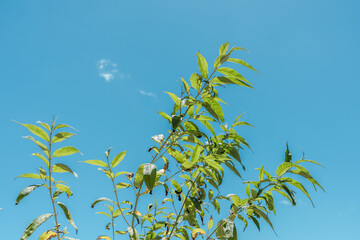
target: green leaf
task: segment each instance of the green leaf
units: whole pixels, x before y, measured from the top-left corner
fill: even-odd
[[[71,128],[75,130],[77,130],[71,126],[70,126],[66,124],[57,124],[59,125],[55,126],[54,130],[62,128]]]
[[[31,132],[37,136],[48,142],[50,141],[50,139],[47,133],[41,128],[35,125],[29,124],[25,124],[14,121],[14,122],[19,124],[25,127]]]
[[[245,82],[251,85],[253,84],[248,81],[248,80],[235,70],[231,68],[226,67],[222,67],[217,69],[217,72],[224,74],[226,76],[232,77]]]
[[[40,216],[31,222],[26,229],[22,236],[20,240],[24,240],[28,239],[37,228],[46,221],[52,216],[54,215],[49,213],[48,214],[44,214]]]
[[[115,178],[121,175],[123,175],[128,174],[126,175],[131,174],[130,172],[122,171],[117,173],[116,173],[114,177]]]
[[[57,133],[52,140],[52,143],[55,143],[63,141],[71,137],[71,136],[75,135],[75,134],[68,132],[59,132],[61,133]]]
[[[39,121],[35,122],[39,124],[40,124],[40,125],[50,132],[51,130],[50,126],[49,125],[49,124]]]
[[[46,155],[47,156],[49,156],[49,151],[47,147],[43,144],[40,142],[36,140],[31,136],[26,136],[22,138],[28,139],[32,141],[38,145],[43,151]]]
[[[104,162],[100,160],[85,160],[87,161],[82,161],[85,163],[97,166],[99,166],[103,167],[108,168],[108,167],[107,163]]]
[[[34,190],[39,187],[43,186],[45,184],[40,184],[36,185],[31,185],[23,189],[19,194],[16,200],[16,205],[25,197],[29,194]]]
[[[135,188],[139,188],[141,185],[143,181],[143,174],[144,164],[142,164],[142,166],[141,164],[136,172],[134,180],[134,184]]]
[[[156,179],[156,165],[147,163],[149,164],[145,164],[143,168],[143,178],[147,187],[151,192],[153,188],[154,188]]]
[[[59,149],[58,149],[54,152],[52,157],[59,157],[71,155],[77,153],[82,153],[79,150],[74,147],[70,146],[65,146],[67,147],[63,147]]]
[[[196,73],[193,73],[190,78],[190,82],[193,88],[199,91],[201,87],[202,83],[200,76]]]
[[[216,135],[214,129],[211,124],[207,121],[200,121],[215,137]]]
[[[122,182],[121,182],[116,185],[117,187],[117,189],[127,188],[131,186],[130,184]]]
[[[250,184],[247,184],[246,191],[247,196],[250,197]]]
[[[242,178],[239,172],[236,168],[234,164],[231,162],[226,161],[224,162],[227,167],[234,173],[239,177]]]
[[[205,58],[198,52],[197,54],[198,64],[200,71],[202,75],[203,79],[207,79],[208,77],[208,65]]]
[[[39,174],[31,173],[27,173],[20,175],[15,178],[30,178],[37,179],[41,179],[41,178]]]
[[[246,82],[234,77],[226,76],[218,76],[220,77],[216,77],[211,80],[211,83],[224,84],[235,84],[239,86],[250,87],[248,88],[253,88],[250,84],[246,83]]]
[[[170,124],[172,119],[168,114],[167,114],[163,112],[159,111],[158,112],[161,116],[169,121]]]
[[[270,220],[266,214],[262,211],[256,207],[256,204],[254,209],[253,207],[254,212],[257,214],[267,222],[271,227],[274,231],[275,231],[271,221]]]
[[[40,153],[34,153],[31,155],[36,156],[42,160],[46,165],[48,168],[49,166],[49,161]]]
[[[182,192],[182,188],[181,187],[176,180],[171,180],[171,182],[177,192],[180,193]]]
[[[318,186],[324,191],[325,191],[323,187],[317,182],[305,168],[300,168],[300,169],[288,171],[291,173],[296,174],[305,178],[309,181],[314,184],[314,188],[316,184]],[[299,168],[299,165],[296,166]]]
[[[124,158],[127,152],[128,151],[125,151],[120,153],[114,157],[111,163],[111,168],[113,168],[117,166]]]
[[[69,187],[65,185],[61,184],[56,184],[55,187],[56,187],[60,190],[66,193],[68,197],[73,195],[73,194]]]
[[[201,153],[203,149],[202,147],[197,144],[195,147],[191,156],[191,162],[197,162]]]
[[[281,164],[280,164],[277,169],[276,172],[277,176],[279,176],[279,177],[286,173],[288,171],[293,167],[295,166],[291,163],[289,162],[285,162]]]
[[[60,202],[56,202],[56,203],[63,211],[65,215],[65,216],[69,222],[76,230],[77,231],[78,229],[75,224],[71,214],[66,205]]]
[[[212,118],[208,116],[202,115],[198,115],[194,116],[195,121],[196,120],[203,121],[210,121],[214,122],[216,121]]]
[[[254,127],[254,126],[248,123],[243,121],[238,121],[240,122],[235,122],[231,127],[239,126],[244,125],[245,125],[249,126]]]
[[[312,160],[309,160],[301,159],[295,162],[295,164],[298,164],[303,162],[307,162],[315,164],[325,168],[323,165],[316,161]]]
[[[205,104],[204,107],[208,110],[211,115],[218,119],[222,122],[224,122],[224,115],[222,109],[220,105],[217,101],[212,98],[203,98],[204,102],[207,103],[210,107],[212,111],[209,111],[209,110]]]
[[[182,81],[186,92],[189,92],[190,90],[190,88],[188,84],[183,78],[182,76],[181,79]]]
[[[314,208],[314,204],[309,194],[304,186],[299,182],[298,181],[288,177],[285,177],[280,179],[282,182],[286,182],[294,186],[300,190],[308,197],[311,202]]]
[[[107,201],[112,203],[116,203],[110,199],[103,197],[97,199],[92,203],[91,208],[94,208],[96,204],[103,201]]]
[[[239,64],[244,66],[258,73],[259,73],[259,72],[246,62],[240,59],[233,58],[229,58],[227,61]]]
[[[204,161],[209,165],[214,168],[221,171],[222,169],[223,171],[223,169],[220,164],[217,163],[217,162],[210,159],[205,159]]]
[[[229,43],[227,41],[226,43],[222,44],[219,49],[219,56],[226,54],[226,52],[227,52],[229,47]]]
[[[58,163],[53,165],[52,170],[54,172],[60,173],[67,172],[72,174],[76,177],[78,177],[77,173],[73,172],[71,168],[64,164]]]
[[[164,92],[166,93],[170,96],[176,105],[180,106],[180,98],[176,95],[170,92]]]

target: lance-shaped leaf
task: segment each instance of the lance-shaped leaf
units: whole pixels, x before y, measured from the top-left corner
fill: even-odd
[[[49,161],[40,153],[34,153],[31,155],[36,156],[42,160],[46,165],[48,168],[49,166]]]
[[[302,169],[292,170],[288,171],[291,173],[296,174],[305,178],[312,183],[313,183],[313,184],[315,188],[315,185],[319,186],[323,191],[325,191],[323,187],[317,182],[305,168],[300,168]],[[299,168],[299,165],[296,166]],[[315,189],[316,191],[316,188]]]
[[[189,92],[190,90],[190,88],[188,84],[183,78],[182,76],[181,79],[182,81],[186,92]]]
[[[117,187],[117,189],[127,188],[131,186],[130,184],[122,182],[121,182],[116,185]]]
[[[55,126],[54,130],[62,128],[71,128],[75,130],[77,130],[75,128],[66,124],[57,124],[59,125]]]
[[[105,167],[106,168],[108,167],[107,163],[104,162],[100,160],[85,160],[87,161],[82,161],[85,163],[97,166]]]
[[[154,188],[156,179],[156,165],[152,164],[145,164],[143,168],[143,176],[145,183],[147,187],[150,191]]]
[[[35,122],[39,124],[40,124],[40,125],[46,129],[46,130],[51,131],[51,129],[49,125],[49,124],[39,121]]]
[[[239,73],[235,70],[231,68],[225,67],[220,67],[222,68],[218,68],[217,71],[227,76],[232,77],[245,82],[251,85],[253,84],[251,83],[246,79]]]
[[[256,204],[254,208],[253,207],[254,212],[262,218],[270,225],[274,232],[275,232],[275,230],[272,224],[272,223],[268,217],[263,211],[256,207]]]
[[[207,79],[208,77],[208,65],[205,58],[199,53],[197,53],[197,56],[199,69],[204,79]]]
[[[74,195],[73,194],[69,187],[65,185],[61,184],[56,184],[55,187],[56,187],[60,190],[66,193],[67,195],[67,197]]]
[[[219,56],[226,54],[226,53],[228,50],[229,46],[229,42],[225,42],[227,43],[222,44],[219,49]]]
[[[285,177],[280,179],[282,182],[286,182],[294,186],[299,189],[308,197],[311,202],[314,208],[314,204],[309,194],[304,186],[299,182],[298,181],[288,177]]]
[[[224,115],[222,109],[220,105],[215,99],[211,98],[205,98],[203,99],[206,104],[203,104],[203,105],[210,114],[217,119],[218,119],[222,122],[224,122]]]
[[[111,163],[111,168],[113,168],[117,166],[124,158],[127,152],[128,151],[125,151],[120,153],[114,157]]]
[[[172,99],[176,105],[180,106],[180,98],[175,94],[170,92],[166,92]]]
[[[73,172],[71,169],[71,168],[64,164],[58,163],[54,165],[53,166],[52,171],[55,172],[60,173],[67,172],[72,174],[76,177],[78,177],[77,173]]]
[[[44,214],[40,216],[31,222],[26,229],[22,236],[20,240],[24,240],[28,239],[37,228],[46,221],[52,216],[54,215],[49,213],[48,214]]]
[[[252,88],[251,84],[247,83],[244,81],[234,77],[228,76],[218,76],[220,77],[216,77],[211,80],[212,83],[223,84],[235,84],[239,86],[242,86]]]
[[[65,215],[65,216],[69,222],[76,230],[77,231],[78,229],[75,224],[71,214],[66,205],[60,202],[56,202],[56,203],[63,211]]]
[[[229,161],[226,161],[224,162],[227,167],[234,173],[239,177],[242,178],[239,172],[236,168],[233,162]]]
[[[47,133],[41,128],[35,125],[29,124],[25,124],[14,121],[14,122],[19,124],[25,127],[31,132],[37,136],[38,136],[44,140],[48,142],[49,141],[49,137]]]
[[[53,154],[53,157],[59,157],[71,155],[77,153],[82,153],[79,150],[74,147],[70,146],[66,146],[56,150]]]
[[[54,232],[49,230],[45,232],[40,235],[39,240],[50,240],[52,238],[56,238],[54,237],[59,236]]]
[[[75,134],[68,132],[59,132],[61,133],[57,133],[52,140],[52,143],[55,143],[63,141],[71,137],[71,136],[75,135]]]
[[[103,201],[107,201],[112,203],[116,203],[110,199],[103,197],[97,199],[92,203],[91,208],[94,208],[96,204]]]
[[[315,164],[325,168],[323,165],[316,161],[312,160],[301,159],[297,161],[293,164],[298,164],[303,162],[307,162]]]
[[[42,143],[36,140],[31,136],[25,136],[22,138],[28,139],[32,141],[40,147],[46,155],[47,156],[49,156],[49,151],[47,147]]]
[[[244,66],[258,73],[260,73],[255,69],[249,64],[243,60],[234,58],[229,58],[227,61],[239,64]]]
[[[276,172],[277,176],[281,176],[291,169],[291,168],[295,166],[291,163],[289,162],[285,162],[281,164],[280,164],[277,169]]]
[[[23,189],[19,194],[16,200],[16,205],[25,197],[33,191],[39,187],[45,185],[43,184],[39,184],[37,185],[31,185]]]
[[[41,178],[39,174],[31,173],[27,173],[20,175],[15,178],[30,178],[37,179],[41,179]]]
[[[112,240],[110,237],[106,236],[100,236],[96,239],[99,240],[103,239],[106,240]]]
[[[159,111],[158,112],[161,116],[167,120],[168,120],[169,123],[171,123],[171,117],[167,114],[163,112]]]

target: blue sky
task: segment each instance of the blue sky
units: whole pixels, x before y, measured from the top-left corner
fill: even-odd
[[[13,179],[20,174],[33,171],[39,162],[29,155],[37,148],[20,137],[28,134],[27,130],[9,121],[13,119],[22,122],[51,121],[53,115],[58,116],[60,122],[68,123],[80,131],[68,142],[81,150],[84,154],[64,159],[79,175],[78,180],[66,177],[75,194],[68,203],[79,229],[78,239],[94,239],[104,232],[105,219],[88,206],[97,197],[111,193],[111,189],[106,189],[106,180],[95,168],[78,162],[88,159],[102,158],[105,150],[111,145],[116,152],[128,150],[128,155],[122,166],[125,170],[133,169],[149,157],[146,149],[153,144],[150,137],[166,131],[167,126],[156,111],[170,111],[171,101],[163,91],[177,92],[180,76],[187,78],[197,70],[196,52],[200,51],[211,62],[216,58],[220,44],[226,42],[249,49],[251,53],[242,53],[238,56],[246,60],[260,71],[261,75],[244,70],[244,75],[255,84],[255,91],[233,87],[221,91],[224,100],[231,104],[223,109],[229,122],[241,113],[245,113],[244,119],[254,125],[253,129],[243,129],[241,133],[249,142],[254,152],[244,151],[243,157],[248,169],[245,178],[255,177],[253,169],[265,162],[265,168],[274,169],[283,159],[285,143],[289,141],[293,154],[299,158],[304,150],[308,158],[322,162],[328,169],[310,167],[327,192],[312,192],[316,208],[312,208],[305,196],[299,194],[299,206],[292,207],[280,201],[277,205],[277,216],[272,218],[278,237],[264,224],[260,234],[253,225],[240,235],[241,239],[275,240],[280,239],[354,239],[357,235],[360,191],[358,186],[360,117],[359,77],[360,29],[359,1],[352,0],[252,1],[204,1],[121,1],[117,0],[31,1],[20,0],[0,2],[0,85],[1,165],[0,184],[2,191],[0,202],[0,239],[19,239],[27,224],[34,218],[50,209],[48,200],[40,197],[47,193],[41,190],[29,196],[18,206],[14,205],[18,192],[32,181]],[[225,192],[241,191],[242,184],[234,186],[232,176],[225,180]]]

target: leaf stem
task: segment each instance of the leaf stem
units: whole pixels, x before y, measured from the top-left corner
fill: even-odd
[[[50,130],[49,148],[49,154],[48,158],[49,162],[49,168],[48,166],[49,172],[49,192],[52,204],[55,221],[55,228],[58,239],[59,240],[61,239],[59,235],[59,226],[57,218],[57,214],[55,204],[54,198],[52,192],[52,187],[53,189],[52,182],[52,176],[51,178],[52,172],[52,164],[51,166],[52,154],[51,150],[52,144],[52,136],[54,129],[54,124],[52,124],[51,131]]]

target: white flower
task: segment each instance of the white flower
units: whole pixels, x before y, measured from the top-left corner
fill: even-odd
[[[152,137],[151,138],[156,142],[161,143],[164,139],[164,135],[163,134],[159,134],[157,135],[156,135]]]

